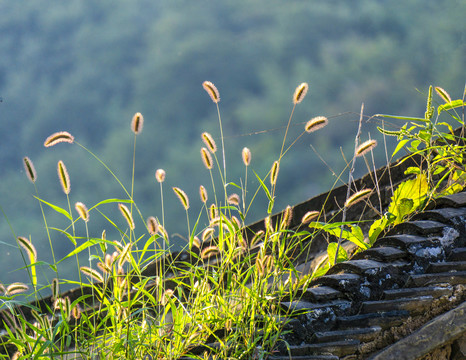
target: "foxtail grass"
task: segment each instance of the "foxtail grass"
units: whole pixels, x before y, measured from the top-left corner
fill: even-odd
[[[313,118],[307,122],[305,126],[305,130],[307,133],[311,133],[318,130],[323,128],[324,127],[328,124],[328,120],[327,117],[322,116],[318,116]]]
[[[346,209],[369,197],[371,194],[373,190],[371,189],[364,189],[357,192],[352,195],[346,200],[344,205]]]
[[[37,178],[37,174],[33,163],[29,158],[30,157],[24,157],[23,160],[23,162],[26,174],[29,180],[34,184]]]
[[[135,225],[134,220],[130,211],[125,205],[120,203],[119,205],[118,203],[118,208],[125,219],[131,231],[135,229]]]
[[[319,211],[307,211],[303,217],[302,216],[301,223],[303,224],[307,224],[313,220],[319,217],[320,213]]]
[[[364,142],[357,147],[355,152],[355,156],[363,156],[374,149],[377,145],[377,141],[375,140],[368,140]]]
[[[64,163],[60,160],[57,165],[57,171],[61,186],[62,186],[63,192],[67,195],[70,193],[71,187],[69,174],[66,167]]]
[[[201,134],[201,136],[204,143],[211,153],[215,153],[217,151],[217,147],[215,142],[211,135],[209,133],[205,132]]]
[[[301,134],[291,141],[287,137],[295,108],[306,96],[308,85],[302,82],[296,89],[292,98],[293,107],[287,125],[279,155],[266,175],[257,175],[258,189],[247,206],[248,171],[251,166],[251,151],[247,148],[242,149],[241,158],[245,167],[244,184],[242,178],[238,185],[227,181],[224,140],[219,107],[220,94],[212,82],[204,82],[203,87],[217,108],[222,146],[223,167],[219,164],[214,138],[207,132],[202,133],[201,159],[211,175],[213,191],[210,207],[206,187],[198,186],[202,213],[207,212],[207,219],[199,217],[191,229],[188,211],[193,211],[187,194],[177,186],[171,188],[185,211],[188,230],[186,252],[168,256],[165,245],[169,243],[169,234],[165,226],[163,198],[164,169],[155,171],[155,180],[160,186],[162,209],[161,223],[156,216],[143,217],[134,200],[136,137],[141,135],[144,120],[140,112],[134,115],[131,122],[134,142],[131,190],[127,190],[109,168],[104,165],[125,191],[127,199],[110,199],[87,209],[81,201],[75,204],[78,220],[69,212],[72,224],[80,219],[85,222],[86,234],[81,237],[64,232],[77,245],[68,257],[88,249],[89,266],[78,266],[80,272],[90,281],[81,287],[91,287],[92,292],[73,301],[59,294],[59,284],[68,283],[57,276],[49,283],[54,301],[50,307],[50,314],[41,314],[37,311],[32,315],[40,326],[17,320],[15,314],[6,315],[6,320],[16,332],[9,334],[12,344],[23,344],[21,356],[37,357],[74,351],[88,358],[112,358],[139,359],[147,357],[174,359],[189,355],[193,347],[213,341],[219,344],[219,348],[210,348],[198,357],[239,358],[267,358],[277,346],[284,325],[276,315],[283,299],[298,299],[298,284],[303,284],[294,259],[305,256],[314,233],[302,231],[307,226],[319,226],[318,218],[328,216],[321,210],[308,211],[303,215],[288,205],[280,215],[272,215],[276,185],[282,158],[303,135],[320,129],[328,123],[327,117],[315,117],[305,124]],[[363,113],[362,106],[352,159],[346,162],[349,175],[347,194],[342,210],[342,224],[346,224],[346,209],[361,201],[368,203],[373,189],[356,191],[352,175],[357,157],[364,157],[376,147],[375,139],[359,143]],[[125,221],[124,227],[118,226],[118,221],[107,219],[120,237],[109,240],[113,235],[89,236],[90,213],[106,215],[98,209],[102,203],[116,203]],[[245,217],[257,193],[262,188],[269,200],[269,208],[261,230],[244,229]],[[64,142],[77,144],[103,164],[99,158],[80,144],[68,133],[54,133],[45,142],[48,147]],[[37,263],[37,253],[30,239],[19,237],[18,244],[27,255],[31,263]],[[62,161],[58,163],[58,174],[63,191],[68,197],[71,187],[68,173]],[[225,199],[218,202],[212,172],[215,163],[218,169],[224,190]],[[6,295],[13,297],[29,289],[26,284],[14,283],[2,288]],[[35,186],[37,175],[30,159],[25,156],[23,163],[27,177]],[[157,269],[148,276],[144,273],[152,260]],[[139,226],[133,207],[139,212],[143,226]],[[448,99],[444,91],[435,89],[444,100]],[[28,334],[44,330],[33,340]],[[343,233],[338,222],[333,234]],[[338,241],[336,254],[340,253],[341,236]],[[67,213],[62,208],[54,207],[62,214]],[[143,234],[137,238],[138,230],[143,230]],[[42,345],[31,346],[36,341]],[[293,314],[287,311],[285,318]]]
[[[62,132],[56,132],[51,135],[45,140],[44,145],[46,147],[51,147],[63,142],[68,143],[72,143],[74,142],[74,138],[70,133],[65,131],[60,131]]]
[[[143,127],[144,119],[141,113],[138,112],[133,116],[131,124],[131,129],[135,135],[137,135],[141,132]]]

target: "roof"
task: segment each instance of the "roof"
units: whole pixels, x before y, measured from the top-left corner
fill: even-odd
[[[294,331],[285,337],[290,346],[289,350],[283,347],[275,359],[336,359],[419,359],[435,351],[447,353],[464,351],[457,359],[465,357],[466,323],[466,191],[439,199],[433,208],[416,215],[411,221],[398,225],[386,236],[377,240],[372,248],[358,254],[348,261],[336,264],[325,276],[313,280],[308,289],[303,289],[301,300],[281,303],[284,308],[306,309],[310,311],[291,320],[287,327]]]

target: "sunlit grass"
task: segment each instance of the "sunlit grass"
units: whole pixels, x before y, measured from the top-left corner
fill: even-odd
[[[246,175],[238,183],[226,182],[226,165],[218,89],[210,81],[202,84],[216,106],[222,139],[222,163],[216,157],[217,146],[208,132],[201,135],[206,147],[201,149],[201,158],[211,177],[214,202],[209,207],[206,187],[200,186],[201,213],[192,225],[189,220],[190,198],[181,188],[172,187],[186,213],[187,237],[183,255],[170,254],[170,237],[166,229],[163,203],[160,218],[153,214],[143,217],[134,198],[136,138],[142,134],[143,117],[139,112],[132,118],[131,129],[134,133],[133,161],[131,187],[129,191],[102,160],[78,143],[71,134],[64,132],[54,133],[45,142],[46,147],[55,146],[62,142],[76,144],[98,160],[123,189],[128,198],[104,200],[89,208],[81,202],[76,202],[73,211],[69,202],[70,178],[62,161],[58,163],[58,177],[68,200],[68,209],[61,208],[37,197],[41,206],[46,206],[70,220],[69,228],[53,230],[63,234],[74,244],[74,250],[61,259],[49,264],[41,261],[31,238],[17,237],[18,246],[24,251],[23,260],[32,284],[32,296],[39,300],[37,267],[50,267],[57,276],[44,287],[52,292],[53,302],[42,308],[29,304],[31,318],[23,316],[18,307],[22,293],[31,289],[27,284],[15,283],[1,287],[1,307],[4,327],[2,358],[36,359],[177,359],[188,354],[192,358],[265,359],[276,350],[288,318],[293,315],[291,310],[285,311],[281,306],[282,300],[299,299],[300,287],[306,286],[313,277],[324,274],[330,266],[350,257],[340,246],[341,239],[352,241],[361,249],[369,247],[374,241],[362,233],[356,224],[343,221],[339,223],[320,222],[324,210],[309,211],[300,219],[301,225],[298,229],[289,227],[294,214],[291,205],[277,218],[272,219],[281,160],[299,138],[325,126],[329,119],[322,117],[313,118],[305,126],[301,135],[285,146],[295,107],[303,100],[309,86],[305,83],[299,85],[293,96],[293,105],[279,154],[267,174],[260,176],[254,172],[259,185],[253,196],[248,195],[248,173],[251,169],[252,154],[247,147],[241,152]],[[423,155],[430,158],[427,170],[437,172],[426,176],[428,180],[439,174],[449,185],[441,190],[432,182],[411,213],[433,196],[453,192],[464,186],[466,175],[457,168],[463,165],[460,145],[451,143],[435,145],[432,139],[460,140],[439,132],[430,112],[425,112],[430,114],[429,125],[390,135],[407,136],[420,131],[402,145],[410,145],[414,153],[421,151],[414,139],[425,140]],[[340,240],[329,244],[327,257],[308,277],[302,277],[296,266],[295,259],[308,253],[312,237],[324,230]],[[269,198],[264,229],[248,235],[244,228],[247,214],[256,196],[261,190]],[[88,224],[96,214],[105,216],[100,207],[111,204],[120,210],[120,219],[105,218],[118,237],[116,241],[107,239],[106,230],[98,235],[89,233]],[[350,187],[356,157],[365,157],[377,145],[374,139],[359,144],[359,129],[356,138],[354,156],[348,164]],[[60,278],[58,269],[61,262],[75,256],[79,270],[79,282]],[[340,212],[360,201],[370,202],[371,189],[360,189],[355,194],[349,193]],[[76,298],[60,295],[60,285],[72,285],[82,290]],[[26,156],[24,162],[27,177],[34,183],[37,176],[32,161]],[[158,169],[154,174],[163,199],[164,170]],[[218,171],[221,179],[222,193],[217,192],[212,171]],[[383,233],[391,224],[382,217],[376,225],[382,228],[376,235]],[[77,234],[75,227],[77,221],[84,222],[86,234]],[[85,253],[90,261],[81,265],[77,255]],[[50,230],[42,210],[52,253]],[[200,219],[205,211],[209,224],[202,225]],[[137,223],[145,224],[146,228],[136,234]],[[414,173],[423,174],[425,170],[421,165]],[[408,216],[407,212],[399,214],[399,220]],[[238,192],[227,193],[227,187]]]

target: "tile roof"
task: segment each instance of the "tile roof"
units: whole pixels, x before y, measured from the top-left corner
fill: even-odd
[[[310,311],[291,320],[286,328],[294,331],[284,337],[290,345],[289,350],[283,347],[278,354],[270,359],[318,359],[419,359],[443,347],[464,347],[466,336],[466,191],[437,201],[435,208],[416,215],[412,221],[398,225],[385,237],[378,239],[371,249],[359,253],[350,260],[336,265],[325,275],[312,281],[308,289],[303,289],[302,297],[298,300],[282,303],[283,308],[306,309]],[[458,359],[466,358],[466,354],[457,350]]]

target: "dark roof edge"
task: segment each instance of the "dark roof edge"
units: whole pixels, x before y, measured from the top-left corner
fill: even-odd
[[[458,338],[466,332],[466,301],[455,308],[433,319],[411,334],[369,358],[369,360],[408,359],[418,359],[436,349],[449,344]],[[430,336],[435,333],[437,336]]]

